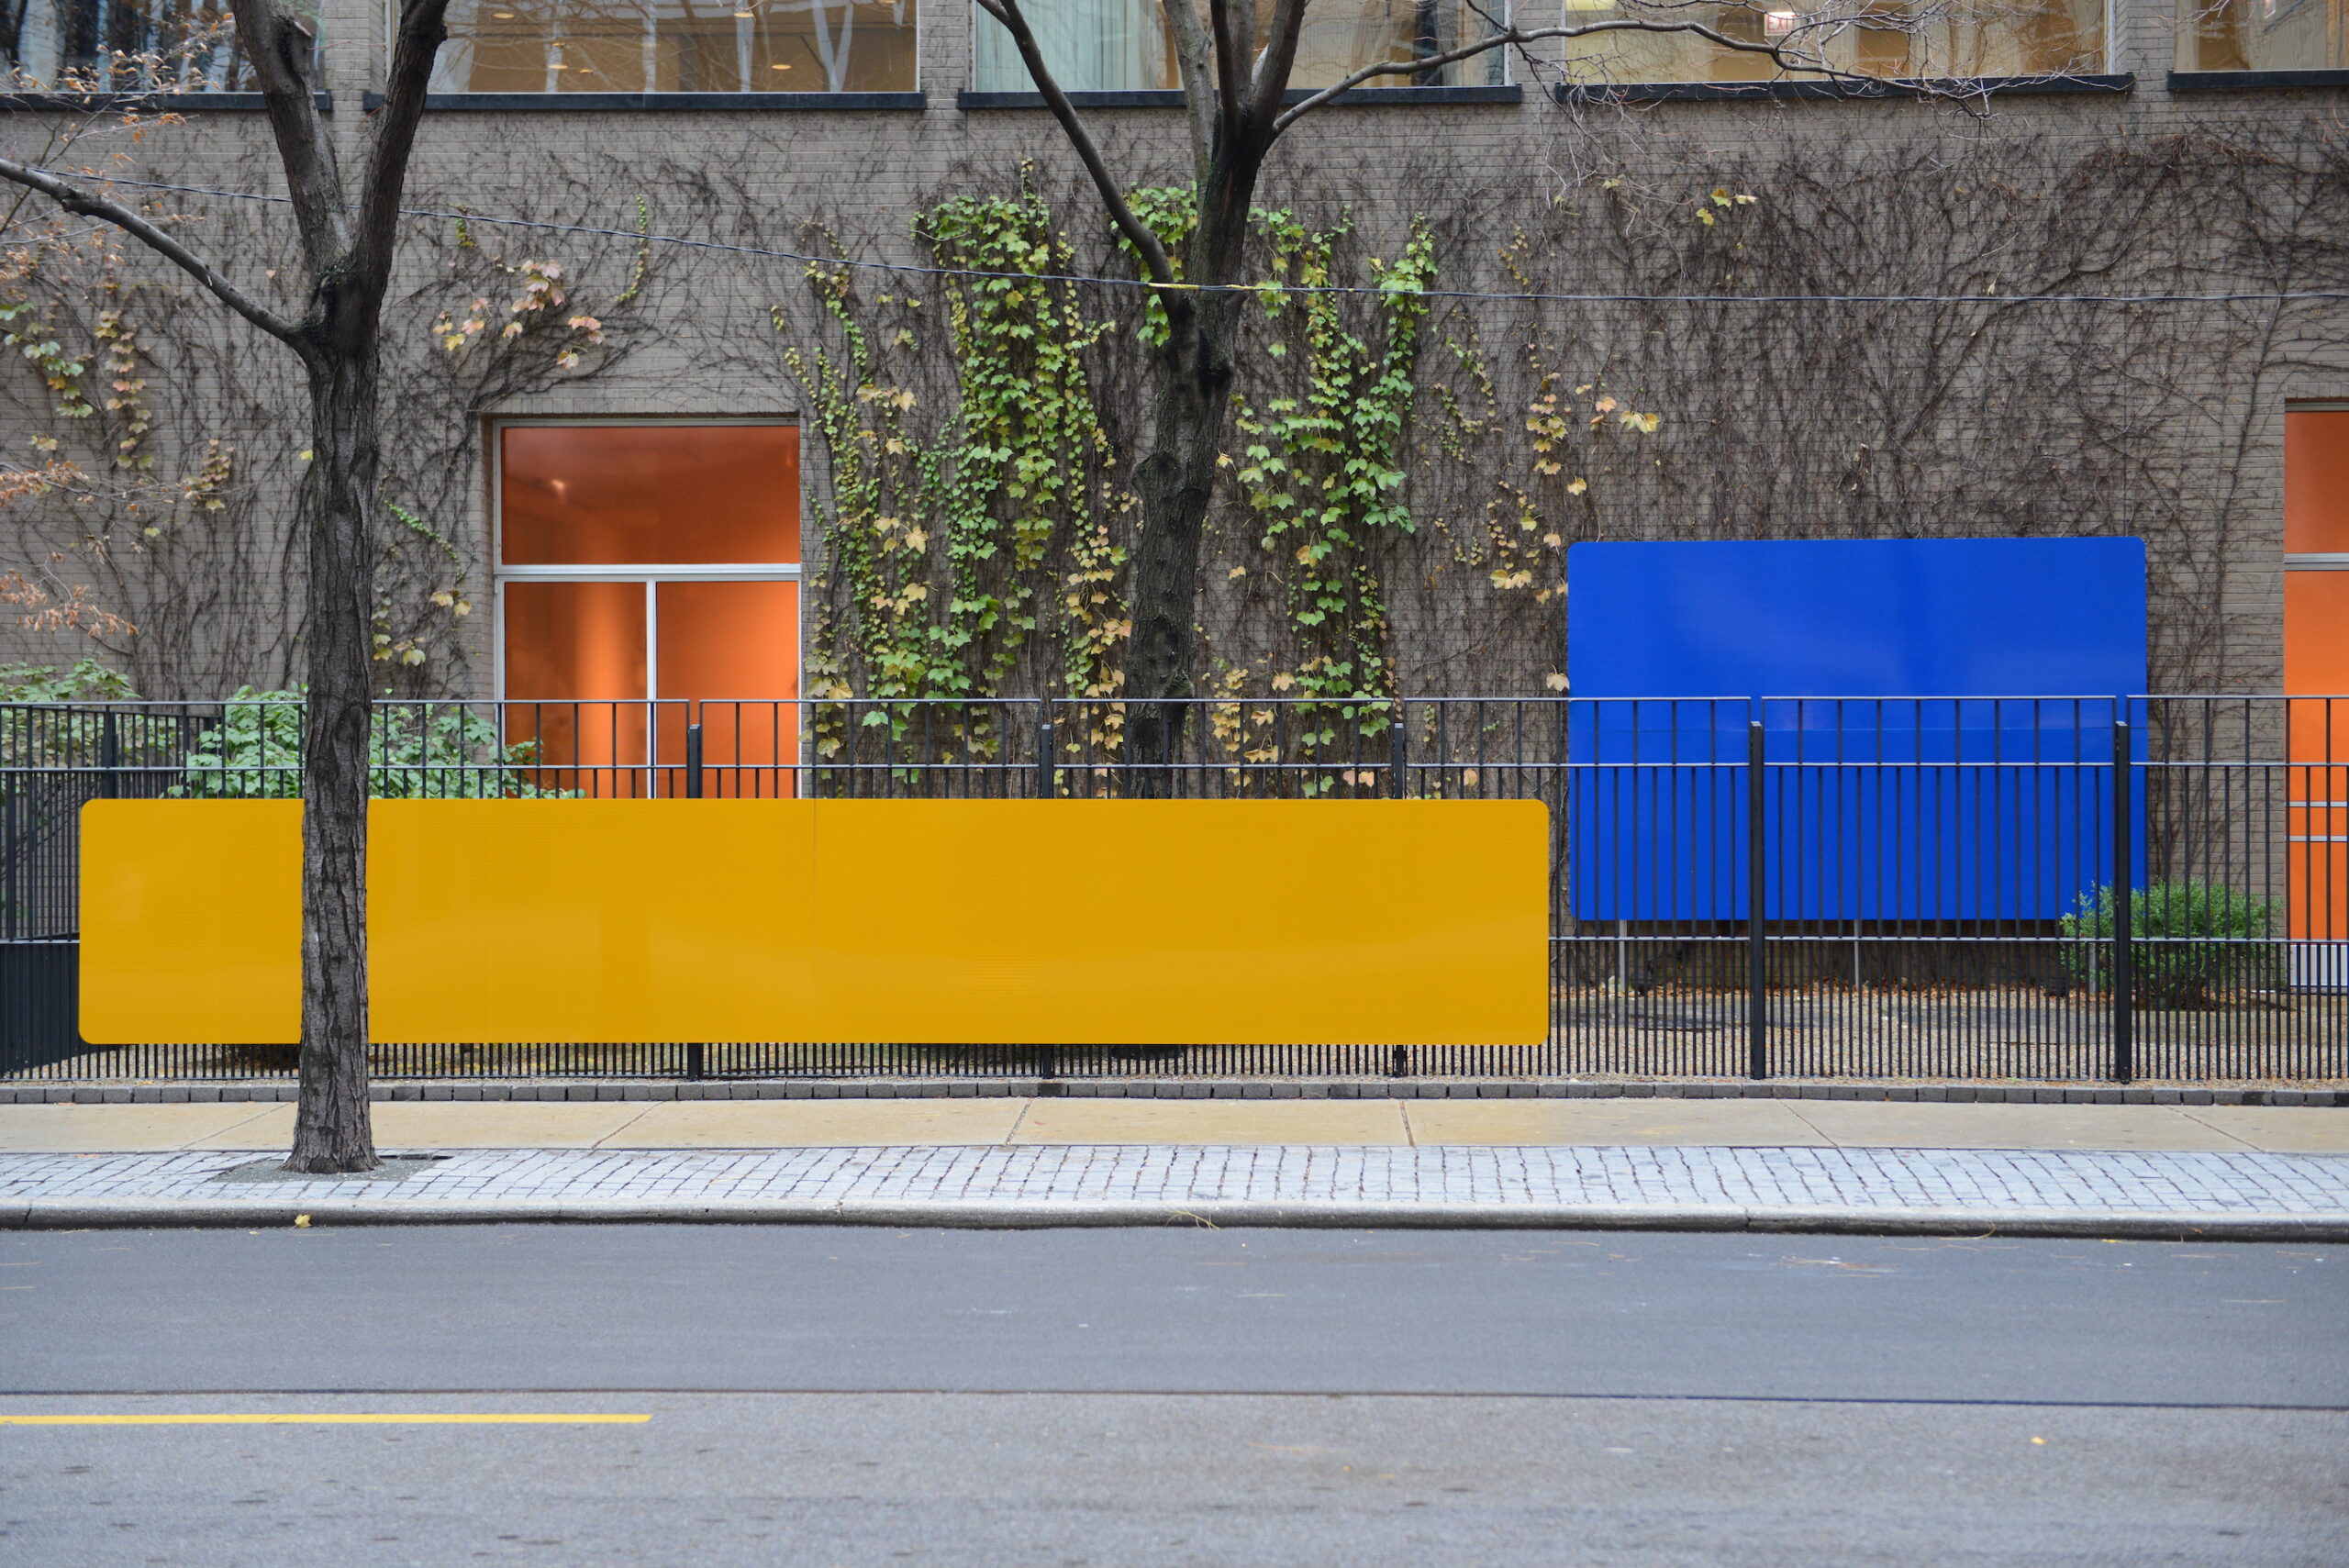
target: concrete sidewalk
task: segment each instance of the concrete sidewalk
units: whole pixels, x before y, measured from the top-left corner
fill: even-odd
[[[1972,1105],[1823,1100],[1130,1100],[1079,1098],[524,1102],[381,1102],[373,1106],[378,1144],[386,1151],[481,1149],[664,1150],[1021,1145],[1121,1146],[1900,1148],[2349,1154],[2349,1111],[2332,1107]],[[0,1154],[284,1149],[290,1142],[295,1107],[289,1104],[0,1106]]]
[[[2349,1158],[2249,1152],[1581,1146],[1030,1145],[724,1150],[474,1150],[396,1159],[363,1177],[288,1176],[274,1151],[0,1155],[0,1229],[562,1222],[820,1223],[907,1227],[1179,1226],[1594,1228],[2120,1237],[2349,1242]]]
[[[2349,1241],[2349,1114],[2332,1108],[1987,1105],[1766,1100],[1144,1101],[998,1098],[962,1100],[378,1103],[374,1113],[386,1168],[362,1177],[292,1177],[276,1168],[292,1131],[290,1105],[0,1106],[0,1227],[685,1221],[922,1226],[1182,1225],[1612,1227]]]

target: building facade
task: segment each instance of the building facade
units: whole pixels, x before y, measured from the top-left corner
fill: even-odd
[[[1564,686],[1566,546],[1588,539],[2128,534],[2148,541],[2158,690],[2348,689],[2349,359],[2349,10],[2247,0],[2183,12],[2146,0],[2050,0],[1823,33],[1841,71],[1977,81],[1970,98],[1801,79],[1683,35],[1620,35],[1472,59],[1308,116],[1281,145],[1260,196],[1264,275],[1362,291],[1270,299],[1244,357],[1230,457],[1201,583],[1203,695],[1539,693]],[[1147,311],[1119,281],[994,288],[972,272],[1130,279],[1133,272],[995,25],[959,3],[459,0],[418,148],[385,365],[387,488],[376,641],[387,692],[535,698],[1117,695],[1131,501],[1125,478],[1147,432]],[[299,562],[286,526],[306,442],[291,360],[135,250],[24,206],[0,301],[16,353],[0,372],[0,456],[17,471],[0,513],[10,598],[0,662],[61,668],[92,658],[150,696],[200,699],[295,678]],[[92,0],[28,0],[5,45],[23,87],[0,121],[9,155],[107,172],[257,287],[291,251],[267,130],[213,14]],[[1178,224],[1184,136],[1157,8],[1135,0],[1035,5],[1046,46],[1125,179]],[[1319,0],[1298,85],[1473,38],[1475,8]],[[346,160],[356,157],[384,63],[381,6],[325,0],[320,71]],[[1728,37],[1797,38],[1830,13],[1721,6]],[[1620,14],[1565,0],[1565,23]]]

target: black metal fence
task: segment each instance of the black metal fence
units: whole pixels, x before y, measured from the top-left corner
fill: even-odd
[[[2349,699],[2245,697],[1334,700],[1287,695],[1171,704],[1154,715],[1107,701],[385,702],[377,718],[373,783],[382,796],[1542,798],[1552,810],[1552,1031],[1538,1047],[1352,1045],[1013,1050],[942,1044],[379,1045],[376,1070],[391,1076],[1359,1074],[1829,1076],[2077,1081],[2349,1078]],[[79,808],[97,797],[294,796],[300,789],[298,704],[0,706],[0,1076],[226,1078],[290,1073],[284,1047],[85,1047],[73,1029]],[[1234,866],[1237,882],[1294,874],[1289,868]]]

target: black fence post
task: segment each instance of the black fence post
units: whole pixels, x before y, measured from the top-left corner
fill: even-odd
[[[103,715],[101,727],[100,755],[101,777],[97,792],[100,797],[111,799],[119,796],[120,741],[117,714],[110,709]]]
[[[24,882],[19,828],[19,791],[15,780],[0,781],[0,940],[16,936]]]
[[[1408,713],[1404,699],[1397,697],[1395,701],[1394,712],[1390,725],[1389,795],[1396,799],[1408,798]]]
[[[1765,778],[1765,730],[1759,719],[1748,722],[1748,964],[1749,970],[1748,1075],[1757,1081],[1770,1076],[1767,989],[1768,962],[1765,930],[1767,904],[1766,806]]]
[[[2130,1084],[2134,1076],[2133,1024],[2133,753],[2132,726],[2124,716],[2116,719],[2113,735],[2112,802],[2114,868],[2111,901],[2111,1018],[2112,1079],[2119,1084]]]

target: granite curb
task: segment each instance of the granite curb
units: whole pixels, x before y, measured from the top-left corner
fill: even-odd
[[[712,1202],[571,1198],[498,1201],[321,1199],[306,1202],[38,1199],[0,1206],[0,1230],[284,1228],[304,1220],[311,1227],[529,1224],[778,1224],[963,1229],[1191,1227],[1205,1228],[1562,1229],[2091,1238],[2153,1241],[2349,1242],[2349,1214],[2135,1212],[1979,1207],[1773,1207],[1737,1205],[1593,1206],[1578,1204],[1336,1201],[950,1201],[771,1199]]]
[[[1779,1099],[1993,1104],[2320,1106],[2349,1108],[2349,1087],[2305,1087],[1870,1083],[1669,1079],[1614,1081],[1564,1079],[1063,1079],[1007,1077],[976,1079],[490,1081],[476,1083],[377,1083],[371,1095],[377,1102],[528,1103],[1042,1097],[1169,1099],[1328,1100],[1564,1098]],[[297,1097],[294,1082],[0,1084],[0,1105],[77,1104],[287,1103]]]

